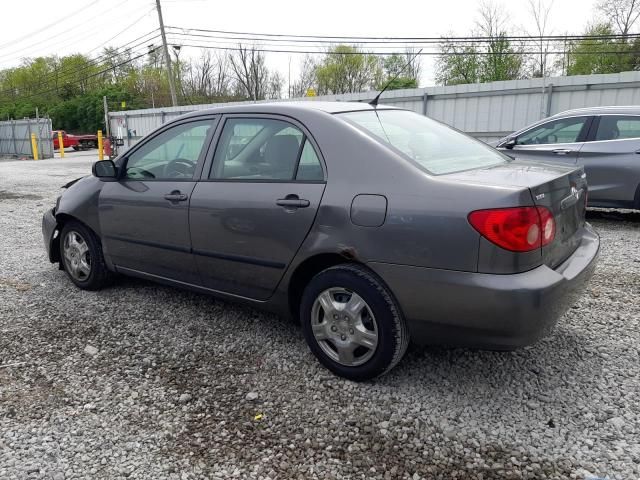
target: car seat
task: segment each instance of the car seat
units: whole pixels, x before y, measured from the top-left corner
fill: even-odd
[[[265,147],[264,156],[264,162],[270,165],[271,169],[270,177],[277,179],[292,179],[298,156],[299,146],[298,139],[292,135],[276,135],[269,139]]]

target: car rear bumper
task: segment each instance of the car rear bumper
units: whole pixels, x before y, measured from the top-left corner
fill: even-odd
[[[57,228],[57,221],[54,214],[54,209],[50,209],[45,212],[42,221],[42,230],[45,247],[49,261],[53,263],[58,261],[57,252],[54,247],[55,240],[54,235]]]
[[[372,262],[369,266],[385,280],[397,299],[407,321],[412,340],[420,344],[446,344],[495,349],[511,349],[533,343],[550,331],[562,314],[572,305],[595,270],[600,244],[598,235],[588,224],[583,230],[580,245],[572,255],[554,270],[544,265],[523,273],[502,275],[442,270]]]

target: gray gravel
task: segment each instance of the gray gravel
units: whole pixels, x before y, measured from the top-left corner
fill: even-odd
[[[587,291],[563,318],[555,332],[537,345],[511,353],[482,352],[460,349],[411,349],[403,362],[388,375],[371,383],[356,384],[331,376],[309,353],[298,327],[276,317],[204,296],[125,278],[107,290],[93,293],[76,290],[63,274],[45,260],[40,229],[40,216],[60,192],[60,185],[89,171],[90,156],[62,160],[0,162],[0,455],[0,479],[136,478],[140,479],[241,478],[321,478],[552,479],[601,477],[640,478],[640,385],[638,374],[640,346],[640,220],[638,215],[598,213],[591,220],[602,236],[602,254],[598,271]]]

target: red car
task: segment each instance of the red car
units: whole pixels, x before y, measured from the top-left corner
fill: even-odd
[[[65,148],[71,147],[75,150],[84,150],[98,147],[97,135],[73,135],[61,130],[55,130],[52,132],[53,138],[53,143],[54,149],[59,149],[58,131],[62,133],[63,140],[63,144]]]

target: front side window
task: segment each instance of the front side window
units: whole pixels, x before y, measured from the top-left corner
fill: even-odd
[[[564,143],[572,143],[577,142],[581,132],[586,122],[588,117],[576,117],[551,121],[535,127],[528,131],[523,133],[517,137],[517,145],[553,144]]]
[[[627,116],[605,115],[600,117],[599,123],[594,140],[598,141],[615,140],[621,139],[640,138],[640,117],[634,116]]]
[[[487,145],[427,117],[409,111],[380,109],[376,111],[371,110],[341,113],[337,115],[382,143],[391,147],[420,166],[429,173],[436,175],[444,174],[496,165],[508,162],[508,158]]]
[[[194,174],[196,165],[205,144],[206,139],[215,121],[210,119],[177,125],[163,132],[132,153],[128,158],[126,166],[125,177],[130,179],[147,180],[192,179]]]
[[[323,180],[323,174],[318,157],[313,147],[300,129],[285,121],[270,119],[231,118],[226,121],[215,152],[214,166],[209,178],[220,179],[251,180],[277,180],[284,181],[303,180]]]

